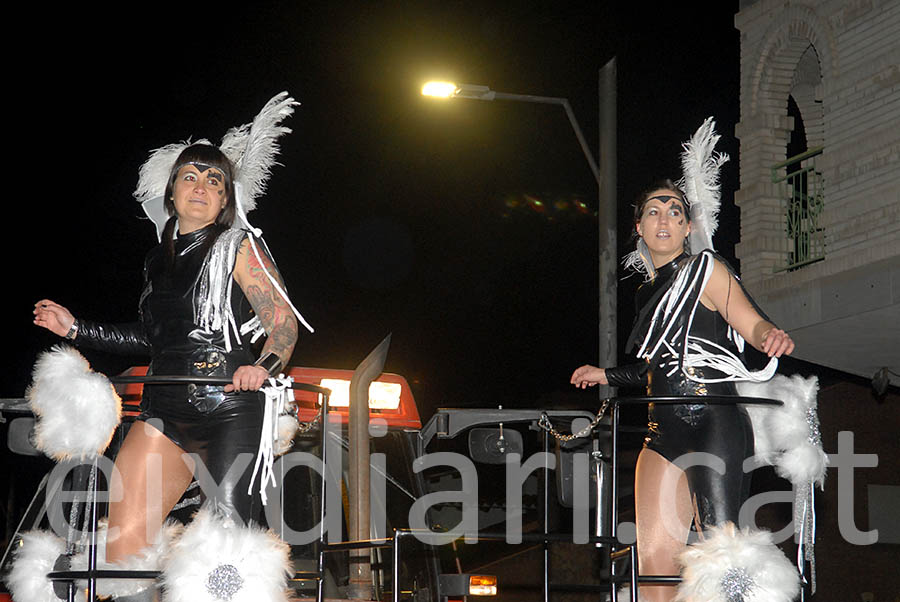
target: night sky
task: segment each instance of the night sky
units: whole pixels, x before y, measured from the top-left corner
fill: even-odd
[[[598,141],[598,70],[615,55],[618,65],[619,256],[628,251],[632,197],[658,177],[677,177],[680,145],[708,115],[716,115],[723,138],[719,147],[734,157],[724,170],[720,252],[732,259],[739,215],[731,200],[737,186],[739,34],[732,23],[738,2],[673,3],[672,9],[650,9],[647,3],[471,2],[358,3],[313,1],[255,5],[230,13],[214,4],[147,5],[140,19],[98,10],[31,15],[34,46],[9,48],[7,134],[14,157],[6,223],[9,263],[5,358],[0,397],[22,397],[36,355],[59,340],[30,324],[32,303],[46,296],[70,308],[76,316],[113,321],[135,320],[143,257],[157,239],[132,196],[138,168],[153,148],[190,137],[218,141],[228,128],[249,121],[270,97],[285,89],[302,103],[288,123],[294,133],[283,139],[280,162],[250,222],[262,229],[297,306],[317,330],[297,344],[294,365],[352,368],[388,333],[394,333],[385,370],[407,376],[426,415],[434,406],[593,406],[597,397],[570,389],[568,376],[579,364],[596,361],[598,285],[597,187],[561,107],[532,104],[459,100],[448,103],[422,98],[418,90],[428,78],[487,85],[498,91],[568,98],[595,155]],[[627,332],[636,277],[620,281],[620,345]],[[85,351],[96,369],[115,373],[137,361]],[[575,210],[575,200],[587,203],[588,213]],[[542,200],[543,211],[536,211],[528,199]]]

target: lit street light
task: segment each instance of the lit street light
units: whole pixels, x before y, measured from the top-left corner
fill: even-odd
[[[599,327],[599,344],[598,363],[602,366],[615,365],[617,360],[617,313],[616,302],[617,292],[616,269],[617,263],[615,222],[617,213],[615,156],[616,144],[616,64],[613,58],[601,70],[600,78],[601,98],[601,156],[604,160],[605,179],[601,177],[601,173],[571,108],[569,101],[565,98],[508,93],[491,90],[489,86],[432,81],[425,84],[422,89],[422,95],[444,99],[463,98],[487,101],[504,100],[544,104],[555,104],[563,107],[597,184],[599,191],[599,279],[600,291],[598,323]],[[608,387],[598,387],[598,394],[603,397],[610,393]]]
[[[504,100],[546,104],[554,104],[562,106],[565,111],[598,186],[602,187],[600,171],[589,148],[567,98],[550,97],[507,93],[491,90],[488,86],[468,84],[457,85],[451,82],[430,81],[423,85],[422,95],[438,98],[461,98],[481,100],[485,101]]]
[[[560,105],[565,111],[598,186],[599,289],[598,310],[598,365],[604,367],[617,365],[617,247],[616,224],[617,214],[616,191],[616,62],[613,58],[600,71],[599,83],[600,109],[600,155],[603,162],[603,178],[567,99],[563,98],[505,93],[492,90],[487,86],[466,84],[458,85],[451,82],[427,82],[422,89],[422,95],[443,99],[462,98],[488,101],[501,100]],[[615,530],[605,534],[606,512],[616,517],[616,501],[612,500],[608,503],[597,504],[597,535],[615,535]],[[598,397],[603,398],[613,396],[613,389],[608,386],[597,386]],[[545,545],[544,556],[545,568],[549,560],[548,551]],[[544,600],[549,600],[549,591],[545,587]]]
[[[427,82],[422,89],[422,95],[445,99],[462,98],[488,101],[501,100],[560,105],[564,109],[599,188],[598,208],[599,266],[598,332],[599,336],[598,366],[612,366],[617,364],[617,243],[616,226],[617,214],[616,191],[616,145],[616,62],[614,58],[601,68],[599,79],[600,113],[600,155],[603,162],[603,176],[589,148],[567,99],[563,98],[496,92],[487,86],[467,84],[458,85],[452,82]],[[598,393],[601,398],[613,395],[610,387],[597,386]]]

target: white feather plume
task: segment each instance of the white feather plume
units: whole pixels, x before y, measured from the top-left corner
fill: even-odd
[[[65,541],[49,531],[36,530],[21,534],[20,539],[14,553],[12,567],[4,580],[16,602],[60,602],[54,592],[52,582],[45,576],[53,570],[57,560],[65,551],[66,546]],[[83,602],[84,596],[79,593],[77,599]]]
[[[797,570],[773,542],[772,534],[764,530],[737,529],[732,522],[704,531],[704,540],[686,547],[676,558],[683,568],[682,575],[683,581],[678,587],[675,602],[728,602],[735,599],[740,599],[746,602],[791,602],[800,592],[800,580]],[[730,571],[738,571],[745,577],[746,589],[740,598],[723,591],[723,584],[727,579]]]
[[[35,447],[57,461],[73,458],[82,459],[91,458],[104,452],[121,418],[121,401],[107,378],[102,374],[93,372],[87,360],[75,349],[67,345],[58,345],[39,356],[33,371],[33,381],[26,391],[26,397],[37,420],[34,437]]]
[[[256,207],[256,200],[264,191],[273,166],[277,164],[275,160],[279,152],[278,138],[292,130],[279,124],[293,112],[298,103],[285,92],[281,92],[269,100],[252,122],[230,129],[223,138],[219,148],[235,165],[235,189],[245,215]],[[152,151],[149,157],[139,169],[138,183],[133,195],[157,227],[157,234],[161,234],[164,215],[161,206],[171,169],[180,153],[191,144],[212,144],[206,139],[200,139],[194,142],[188,140],[163,146]]]
[[[238,585],[228,598],[230,602],[287,602],[287,578],[292,571],[289,546],[270,531],[254,526],[242,527],[208,507],[203,507],[196,515],[173,546],[165,562],[163,581],[167,602],[218,602],[218,598],[208,588],[208,579],[220,567],[231,565],[239,577]]]
[[[256,198],[264,192],[272,167],[277,164],[275,160],[280,150],[277,140],[280,136],[292,132],[288,127],[280,125],[281,121],[291,115],[298,104],[287,92],[281,92],[269,100],[252,122],[230,129],[223,138],[220,148],[234,163],[236,168],[236,184],[239,184],[244,196],[241,200],[245,212],[251,212],[256,207]]]
[[[714,152],[714,148],[720,137],[715,131],[715,120],[709,116],[689,140],[683,144],[682,161],[683,177],[677,183],[686,194],[691,216],[691,231],[690,236],[691,252],[695,254],[705,249],[714,249],[712,238],[717,228],[720,205],[720,194],[719,171],[722,165],[730,159],[727,154]]]
[[[148,158],[139,169],[138,183],[133,195],[139,203],[143,203],[152,199],[163,197],[170,173],[175,162],[182,151],[192,144],[210,144],[209,140],[203,139],[193,142],[189,139],[184,141],[167,145],[153,150]]]
[[[635,250],[626,255],[623,259],[623,265],[626,269],[630,269],[642,275],[645,282],[648,282],[656,277],[656,270],[651,258],[649,249],[643,239],[638,238]]]

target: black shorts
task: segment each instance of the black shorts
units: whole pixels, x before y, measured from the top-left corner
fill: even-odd
[[[209,398],[218,398],[213,407],[200,409],[188,401],[187,386],[156,386],[170,394],[176,389],[184,391],[181,395],[157,394],[163,391],[154,391],[142,400],[140,420],[150,423],[202,465],[195,470],[195,476],[200,482],[204,497],[214,497],[219,509],[231,511],[244,522],[258,519],[258,481],[254,486],[252,493],[248,491],[261,435],[264,410],[264,396],[258,392],[223,393],[222,387],[209,387]],[[208,476],[216,485],[215,491],[210,491],[209,482],[203,480]]]

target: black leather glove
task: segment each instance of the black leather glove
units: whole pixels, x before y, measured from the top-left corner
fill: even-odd
[[[638,362],[636,363],[606,368],[605,373],[610,386],[619,387],[641,387],[646,386],[647,382],[648,362]]]
[[[71,342],[78,346],[119,354],[132,355],[150,355],[150,346],[140,322],[120,324],[109,324],[77,319],[77,337]]]

